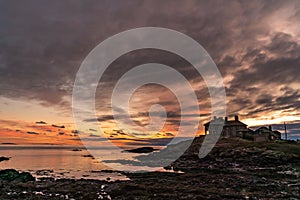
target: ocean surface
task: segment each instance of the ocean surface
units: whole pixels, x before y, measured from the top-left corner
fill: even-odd
[[[72,178],[81,179],[79,178],[104,180],[108,178],[111,180],[125,180],[128,178],[116,172],[101,172],[101,170],[111,170],[100,161],[89,156],[89,152],[83,147],[69,146],[55,146],[51,145],[47,146],[32,146],[10,145],[0,145],[0,156],[9,157],[11,160],[0,162],[0,169],[13,169],[30,172],[34,176],[37,178],[50,177],[57,179],[58,178]]]
[[[135,171],[136,168],[148,171],[155,171],[153,170],[166,171],[162,168],[136,165],[139,167],[132,165],[130,161],[137,161],[135,157],[142,154],[124,152],[124,149],[112,149],[108,146],[94,146],[88,147],[90,152],[83,146],[70,146],[48,145],[16,145],[4,144],[0,146],[0,156],[10,157],[10,160],[0,162],[0,169],[15,169],[21,171],[27,171],[37,178],[71,178],[78,179],[82,178],[87,179],[93,179],[104,180],[108,178],[112,181],[117,180],[127,180],[128,178],[120,173],[116,172],[116,170],[127,171]],[[156,149],[163,149],[169,140],[162,139],[164,140],[157,140],[146,143],[143,141],[142,145],[138,143],[134,147],[136,148],[144,146],[152,146]],[[179,138],[177,142],[188,140],[189,138]]]

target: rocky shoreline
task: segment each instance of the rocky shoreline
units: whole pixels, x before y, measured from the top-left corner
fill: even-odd
[[[7,180],[0,175],[0,199],[300,199],[300,143],[289,141],[291,142],[283,141],[258,143],[237,139],[221,139],[209,155],[203,159],[200,160],[197,155],[203,138],[197,138],[183,156],[166,168],[184,172],[184,173],[153,172],[145,173],[123,173],[131,179],[127,181],[112,181],[61,179],[56,180],[52,179],[33,180],[19,179]]]

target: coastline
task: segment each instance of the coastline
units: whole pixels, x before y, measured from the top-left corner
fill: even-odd
[[[108,179],[103,181],[97,180],[77,179],[44,179],[37,181],[30,181],[26,182],[18,181],[0,181],[1,187],[1,194],[0,199],[299,199],[300,197],[300,150],[300,144],[296,142],[279,141],[277,142],[252,143],[238,139],[221,139],[211,153],[205,158],[200,160],[197,156],[197,150],[202,139],[197,138],[183,156],[166,169],[182,170],[183,173],[157,172],[139,173],[133,173],[119,172],[131,179],[122,181],[120,180],[112,181]]]

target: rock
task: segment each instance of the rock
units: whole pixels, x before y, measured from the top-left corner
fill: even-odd
[[[0,171],[0,180],[12,182],[10,181],[18,181],[22,182],[35,181],[35,179],[31,174],[27,172],[23,172],[19,173],[19,172],[13,169],[5,169]]]
[[[138,148],[129,150],[124,150],[131,153],[150,153],[156,150],[157,149],[155,149],[152,147],[140,147],[142,148]]]
[[[72,151],[83,151],[80,149],[72,149]]]
[[[0,163],[2,161],[6,161],[10,159],[10,158],[2,156],[0,158]]]
[[[167,170],[172,170],[172,166],[168,165],[170,166],[165,166],[164,169]]]
[[[23,172],[19,174],[19,175],[15,180],[23,182],[34,181],[35,181],[35,178],[28,172]]]
[[[50,174],[51,174],[55,171],[51,170],[46,170],[48,169],[44,170],[37,170],[35,173],[36,175],[41,176],[50,176]]]
[[[82,155],[82,157],[95,158],[91,155],[89,154],[87,155]]]

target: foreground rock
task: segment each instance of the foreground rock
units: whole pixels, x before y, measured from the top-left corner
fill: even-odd
[[[27,172],[23,172],[19,173],[19,172],[13,169],[5,169],[0,171],[0,181],[5,181],[9,182],[13,181],[18,182],[22,182],[35,181],[35,179],[31,174]]]
[[[200,160],[198,156],[199,149],[203,141],[203,137],[195,139],[190,147],[179,159],[172,163],[172,167],[176,168],[183,171],[195,170],[203,168],[232,170],[231,168],[243,170],[252,170],[256,168],[274,168],[278,169],[285,166],[291,166],[297,169],[300,167],[300,143],[293,141],[284,141],[262,142],[253,142],[237,138],[227,139],[224,138],[219,140],[219,141],[209,154],[204,158]]]
[[[33,181],[24,183],[22,182],[0,182],[0,199],[25,200],[46,200],[50,199],[57,200],[67,199],[69,200],[73,199],[80,200],[109,199],[112,199],[104,190],[106,186],[105,183],[106,182],[94,180],[84,180],[62,179],[57,180],[49,179],[44,179],[40,181]]]
[[[227,172],[224,170],[218,170],[202,169],[200,170],[182,174],[176,173],[165,173],[161,172],[143,173],[131,173],[125,174],[132,179],[129,181],[121,181],[111,182],[91,180],[77,180],[65,179],[57,180],[45,179],[41,181],[35,181],[23,183],[21,182],[0,182],[0,199],[80,199],[139,199],[300,199],[299,185],[300,185],[299,177],[291,174],[280,174],[273,170],[268,170],[252,172]]]

